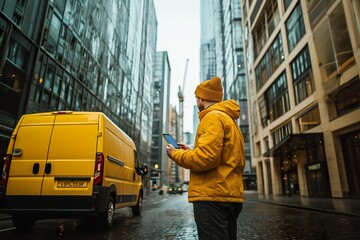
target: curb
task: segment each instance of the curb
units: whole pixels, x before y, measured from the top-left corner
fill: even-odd
[[[252,199],[252,201],[264,203],[281,206],[292,208],[302,209],[321,212],[341,215],[355,217],[360,218],[360,214],[355,213],[343,212],[332,210],[323,209],[319,208],[303,206],[291,204],[281,203],[268,201]]]

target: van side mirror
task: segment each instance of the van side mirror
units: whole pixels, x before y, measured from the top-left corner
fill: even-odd
[[[144,176],[148,174],[148,166],[145,164],[142,165],[136,168],[136,171],[138,175],[140,175]]]

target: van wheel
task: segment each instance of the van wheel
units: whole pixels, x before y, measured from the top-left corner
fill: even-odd
[[[115,211],[115,206],[113,197],[110,197],[108,202],[107,207],[105,212],[99,215],[99,220],[102,226],[106,229],[111,228],[113,224]]]
[[[18,215],[13,215],[12,218],[13,225],[17,228],[17,230],[21,231],[25,231],[31,229],[34,224],[36,220],[35,218],[30,216],[21,214],[16,214]]]
[[[134,216],[139,216],[141,213],[143,202],[143,197],[141,193],[139,195],[138,201],[136,206],[132,207],[132,212]]]

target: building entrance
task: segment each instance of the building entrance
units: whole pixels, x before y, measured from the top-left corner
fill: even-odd
[[[296,171],[292,171],[290,172],[284,173],[283,178],[283,192],[289,196],[295,195],[299,195],[300,193],[299,186],[298,175]]]
[[[281,167],[282,171],[283,189],[284,194],[286,194],[290,196],[295,194],[296,195],[300,195],[299,184],[298,175],[297,170],[298,172],[297,165],[297,158],[295,153],[291,154],[282,161],[282,165]]]
[[[328,182],[329,182],[327,171],[326,163],[324,161],[322,162],[317,162],[312,164],[308,164],[307,169],[308,189],[310,198],[311,197],[329,197],[330,195],[330,191]]]
[[[356,131],[349,133],[345,135],[341,136],[341,141],[346,170],[347,177],[349,189],[349,197],[360,197],[360,177],[359,179],[360,171],[360,130],[356,130]]]
[[[285,195],[300,195],[300,184],[305,185],[307,183],[308,195],[312,197],[330,197],[330,187],[323,141],[323,135],[320,133],[315,133],[313,134],[292,134],[280,144],[269,151],[269,155],[279,158],[283,193]],[[306,195],[306,191],[302,194]]]

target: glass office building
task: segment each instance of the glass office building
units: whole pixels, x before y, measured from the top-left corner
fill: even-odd
[[[162,186],[164,184],[169,185],[168,165],[169,161],[165,149],[165,142],[162,136],[163,133],[169,133],[170,125],[169,121],[170,101],[170,80],[171,70],[167,52],[163,51],[156,53],[156,60],[154,80],[153,113],[153,117],[151,153],[151,163],[150,161],[151,177],[152,183],[154,188]]]
[[[264,194],[343,198],[360,196],[360,118],[360,78],[360,1],[353,0],[243,0],[242,5],[244,16],[244,40],[250,116],[250,140],[254,166],[257,170],[258,191]]]
[[[239,0],[201,0],[201,53],[200,57],[201,67],[201,82],[218,75],[222,80],[224,91],[224,99],[234,99],[239,103],[241,110],[241,116],[239,120],[239,125],[244,136],[245,142],[246,166],[244,172],[244,179],[245,189],[252,189],[256,188],[256,178],[255,169],[252,168],[249,138],[249,120],[247,106],[247,94],[245,73],[243,39],[242,18],[241,5]]]
[[[0,0],[0,147],[0,155],[4,154],[11,134],[19,118],[25,113],[66,110],[83,111],[102,111],[135,141],[142,161],[150,161],[151,144],[152,114],[153,68],[155,60],[157,23],[153,1],[107,0],[98,1],[82,0]]]

